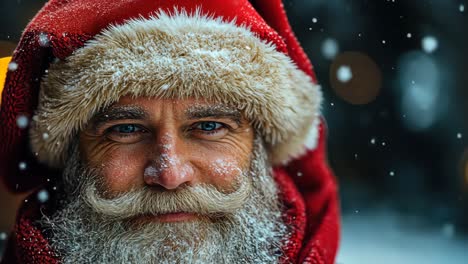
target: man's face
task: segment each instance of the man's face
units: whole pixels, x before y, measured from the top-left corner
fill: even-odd
[[[44,224],[53,232],[52,245],[66,263],[92,262],[97,263],[217,263],[250,262],[275,263],[280,255],[281,242],[285,237],[286,229],[281,218],[281,207],[265,148],[261,138],[254,136],[253,130],[238,110],[225,106],[193,100],[168,100],[124,97],[120,101],[94,117],[88,126],[80,135],[79,145],[75,145],[63,174],[67,201],[52,217],[44,219]]]
[[[253,130],[238,110],[221,105],[216,105],[192,99],[182,100],[166,100],[154,98],[139,98],[123,97],[119,102],[95,116],[86,130],[80,134],[80,149],[83,159],[87,165],[100,171],[102,192],[111,197],[144,186],[150,186],[160,190],[173,191],[181,187],[203,184],[211,185],[224,192],[232,191],[240,172],[249,167],[253,143]],[[160,217],[156,220],[179,221],[190,216],[178,217],[174,216]]]

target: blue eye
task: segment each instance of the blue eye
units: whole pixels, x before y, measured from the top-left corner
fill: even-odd
[[[148,132],[144,126],[136,124],[119,124],[110,127],[106,129],[105,134],[107,138],[112,141],[117,142],[124,144],[131,144],[136,143],[147,138]]]
[[[205,131],[213,131],[219,129],[224,126],[221,123],[209,121],[207,122],[200,122],[197,126],[198,129]]]
[[[114,132],[125,134],[133,133],[141,131],[141,128],[135,125],[131,124],[124,124],[122,125],[117,125],[112,127],[111,130]]]

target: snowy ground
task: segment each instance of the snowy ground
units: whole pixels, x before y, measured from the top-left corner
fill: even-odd
[[[343,224],[341,245],[337,260],[337,264],[446,264],[464,264],[468,263],[468,239],[457,234],[454,226],[449,223],[442,226],[438,229],[431,227],[424,226],[423,221],[416,221],[413,219],[406,219],[395,214],[386,212],[364,213],[356,212],[355,214],[343,216]]]

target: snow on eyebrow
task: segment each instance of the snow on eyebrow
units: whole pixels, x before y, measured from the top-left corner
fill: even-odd
[[[230,118],[240,125],[242,116],[239,110],[233,107],[228,106],[221,104],[209,105],[205,105],[197,104],[186,109],[185,114],[188,119],[197,119],[209,117],[218,118]]]
[[[98,127],[103,123],[115,120],[132,119],[145,119],[149,116],[147,112],[142,108],[138,106],[132,106],[114,106],[106,109],[100,112],[93,117],[93,123],[94,127]]]

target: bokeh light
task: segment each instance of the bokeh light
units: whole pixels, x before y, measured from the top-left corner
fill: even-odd
[[[468,147],[464,152],[460,161],[460,173],[461,177],[464,187],[465,190],[468,191]]]
[[[341,98],[347,102],[354,105],[360,105],[372,102],[376,98],[380,91],[382,78],[380,69],[374,61],[370,57],[363,53],[357,52],[344,52],[336,57],[330,68],[330,84],[336,94]]]
[[[419,131],[424,130],[430,127],[436,122],[440,112],[440,104],[438,100],[440,93],[440,80],[439,71],[435,61],[428,55],[418,51],[413,51],[402,56],[399,61],[398,73],[399,77],[399,86],[401,89],[401,102],[400,106],[401,116],[406,117],[402,119],[404,125],[409,129],[413,131]]]
[[[328,38],[323,41],[321,49],[322,51],[323,56],[328,59],[334,59],[338,53],[339,51],[339,47],[338,43],[335,39],[331,38]]]
[[[467,187],[468,185],[468,157],[465,161],[464,166],[464,179]]]

